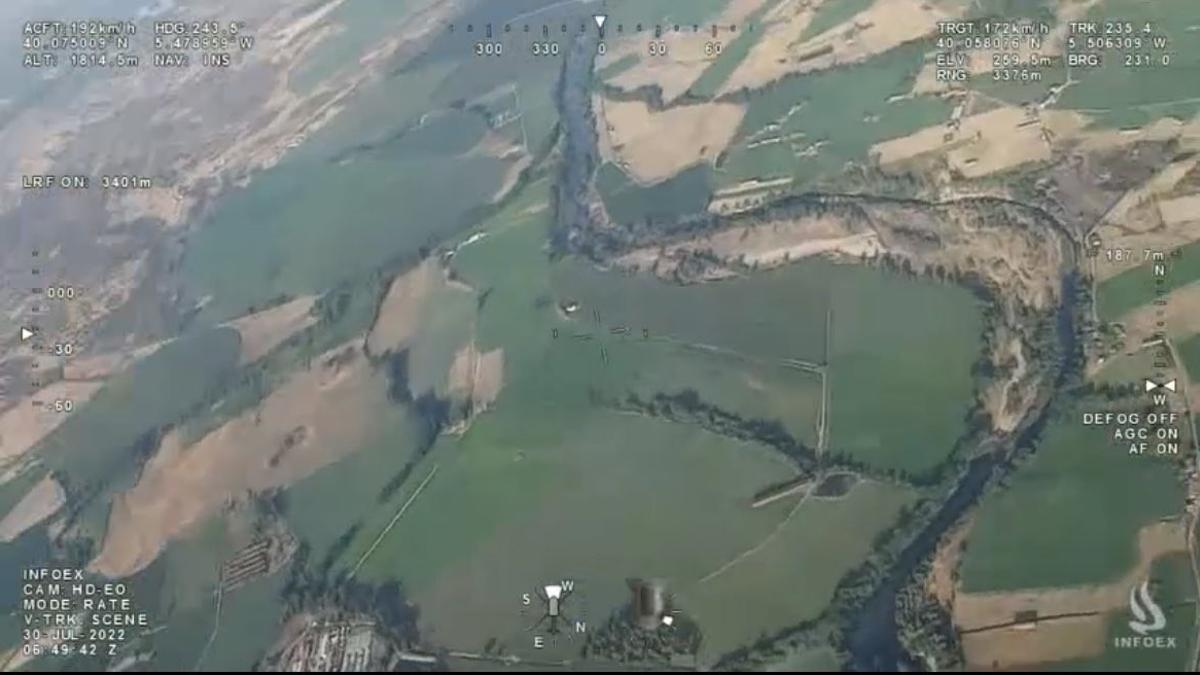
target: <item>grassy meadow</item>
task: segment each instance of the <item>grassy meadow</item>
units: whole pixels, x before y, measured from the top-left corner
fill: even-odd
[[[983,499],[960,569],[963,589],[972,592],[1041,588],[1108,582],[1118,578],[1136,562],[1137,531],[1143,526],[1180,512],[1183,505],[1183,489],[1172,463],[1152,456],[1130,456],[1124,444],[1112,442],[1104,429],[1081,426],[1077,413],[1051,426],[1034,456],[1011,476],[1010,483]]]

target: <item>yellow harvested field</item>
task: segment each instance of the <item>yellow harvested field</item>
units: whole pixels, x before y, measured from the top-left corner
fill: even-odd
[[[855,257],[865,254],[872,255],[882,250],[877,234],[872,231],[851,232],[843,221],[833,217],[805,217],[792,220],[780,221],[723,230],[668,246],[635,251],[619,259],[618,264],[624,267],[640,267],[648,264],[661,263],[685,253],[710,250],[718,259],[739,262],[746,265],[768,268],[816,255],[841,255]]]
[[[115,497],[101,553],[90,564],[90,570],[113,578],[129,576],[149,565],[170,542],[221,509],[224,504],[244,494],[290,485],[360,447],[369,437],[387,388],[386,377],[375,372],[357,344],[348,344],[324,354],[311,369],[294,374],[256,409],[247,411],[186,448],[177,432],[169,433],[143,471],[135,487]]]
[[[882,167],[889,168],[912,159],[934,153],[943,153],[951,167],[968,178],[981,177],[1028,163],[1049,160],[1051,156],[1051,140],[1074,136],[1087,125],[1086,118],[1071,111],[1042,111],[1039,115],[1031,116],[1023,108],[1008,106],[960,119],[956,128],[946,124],[927,127],[907,136],[878,143],[871,148]]]
[[[1137,143],[1144,142],[1177,140],[1180,145],[1180,152],[1200,150],[1200,121],[1194,120],[1183,122],[1170,117],[1161,117],[1150,124],[1136,129],[1107,129],[1092,131],[1082,136],[1079,148],[1080,152],[1088,153],[1100,150],[1122,148]]]
[[[489,407],[498,395],[503,384],[504,364],[503,349],[499,348],[482,354],[472,342],[457,352],[450,368],[448,379],[450,392],[457,397],[470,401],[474,412],[478,412]]]
[[[1122,228],[1111,224],[1097,228],[1096,232],[1101,238],[1104,248],[1127,249],[1133,254],[1124,261],[1118,262],[1101,259],[1094,260],[1095,274],[1098,281],[1103,281],[1144,263],[1144,251],[1170,251],[1200,239],[1200,229],[1193,223],[1169,228],[1164,226],[1152,231],[1138,232],[1129,232]],[[1153,212],[1153,219],[1158,222],[1157,210],[1152,203],[1147,203],[1145,209]],[[1135,214],[1143,209],[1139,208],[1130,213]],[[1127,222],[1134,222],[1137,218],[1131,217]]]
[[[442,276],[435,261],[428,259],[394,279],[380,307],[377,320],[367,337],[366,343],[368,352],[376,355],[400,349],[409,341],[416,331],[418,318],[427,298]]]
[[[21,399],[17,404],[0,415],[0,468],[18,460],[44,437],[60,425],[70,415],[54,411],[54,401],[71,401],[78,409],[102,387],[102,382],[86,381],[59,381],[44,387],[32,395]],[[36,400],[42,405],[33,405]]]
[[[1108,617],[1104,615],[1069,617],[1039,623],[1034,626],[1010,627],[962,635],[962,647],[968,670],[997,670],[1024,669],[1042,664],[1097,656],[1104,651],[1107,643]]]
[[[597,120],[602,152],[610,155],[606,159],[615,160],[637,181],[643,183],[660,182],[697,163],[711,161],[728,146],[742,120],[745,110],[743,105],[734,103],[712,103],[672,107],[663,111],[653,111],[644,101],[620,101],[598,97]]]
[[[264,356],[290,336],[316,323],[316,318],[311,312],[317,297],[309,295],[297,298],[277,306],[231,321],[226,325],[237,330],[241,339],[240,365],[244,365],[255,361]]]
[[[769,266],[807,255],[858,256],[885,252],[911,262],[918,271],[942,269],[952,273],[977,275],[1006,290],[1006,296],[1038,308],[1056,305],[1064,252],[1041,235],[1022,228],[982,227],[965,214],[947,213],[941,218],[930,218],[916,209],[899,206],[873,207],[888,212],[885,218],[848,220],[808,215],[754,220],[752,225],[729,228],[668,245],[635,250],[616,261],[623,267],[651,268],[659,276],[669,275],[688,254],[700,251],[711,252],[720,262]],[[734,269],[709,268],[709,272],[718,278],[737,273]],[[940,243],[935,248],[929,245],[932,240]]]
[[[1200,221],[1200,192],[1158,202],[1158,207],[1163,223],[1169,226],[1184,223],[1194,223]],[[1200,227],[1196,233],[1200,235]]]
[[[1165,329],[1171,335],[1177,337],[1189,336],[1200,332],[1200,283],[1193,283],[1171,291],[1165,297],[1166,305],[1147,304],[1137,308],[1122,317],[1119,321],[1125,328],[1125,343],[1131,347],[1138,344]],[[1160,321],[1165,325],[1162,329],[1157,325]]]
[[[843,23],[801,43],[800,38],[811,20],[816,3],[786,3],[787,12],[778,23],[765,27],[763,35],[724,85],[722,92],[726,93],[745,88],[756,89],[790,74],[814,71],[860,61],[935,31],[938,21],[954,19],[965,9],[967,3],[947,8],[921,0],[877,0],[872,6]]]
[[[66,493],[53,477],[48,475],[32,488],[0,521],[0,541],[11,542],[28,530],[53,515],[66,501]]]
[[[1193,156],[1166,165],[1142,185],[1125,193],[1118,202],[1107,211],[1095,231],[1106,248],[1128,249],[1135,254],[1124,261],[1116,262],[1102,258],[1095,261],[1094,272],[1098,280],[1103,281],[1142,263],[1144,250],[1170,251],[1200,238],[1200,193],[1176,194],[1179,184],[1187,174],[1195,168],[1199,160]]]
[[[1130,589],[1146,577],[1154,560],[1166,554],[1187,550],[1187,528],[1181,521],[1157,522],[1144,527],[1138,533],[1138,562],[1119,580],[1108,584],[1031,590],[981,593],[965,593],[959,590],[955,597],[953,612],[954,623],[962,630],[980,629],[1013,622],[1020,612],[1036,612],[1038,616],[1050,616],[1066,614],[1101,613],[1126,607]]]
[[[611,85],[627,91],[649,86],[659,88],[664,102],[673,102],[686,92],[716,58],[716,54],[706,53],[706,46],[711,40],[700,38],[690,30],[668,31],[654,41],[665,45],[666,55],[653,57],[648,54],[648,40],[652,33],[633,33],[627,25],[628,37],[613,39],[610,31],[606,54],[597,60],[597,69],[601,69],[631,55],[640,57],[636,65],[606,81]],[[721,26],[736,25],[743,28],[744,21],[764,4],[765,0],[731,0],[720,15],[711,22]]]
[[[1104,215],[1101,224],[1110,225],[1122,232],[1143,232],[1159,228],[1163,223],[1164,214],[1156,208],[1149,208],[1159,196],[1171,192],[1195,165],[1197,160],[1194,156],[1167,164],[1142,185],[1125,193]]]

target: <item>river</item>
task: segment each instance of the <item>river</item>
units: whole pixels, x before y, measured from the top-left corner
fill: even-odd
[[[1057,313],[1056,334],[1061,360],[1050,397],[1023,426],[1019,434],[1004,440],[989,438],[984,441],[955,488],[929,523],[903,551],[881,585],[860,609],[849,639],[850,669],[860,671],[920,670],[922,665],[910,661],[900,643],[896,622],[896,596],[920,563],[934,552],[943,535],[964,513],[978,502],[994,473],[1010,471],[1014,466],[1010,460],[1013,449],[1029,445],[1039,437],[1050,418],[1050,400],[1058,396],[1070,381],[1071,369],[1077,361],[1072,357],[1079,348],[1078,333],[1075,328],[1072,302],[1079,285],[1077,274],[1072,271],[1062,278],[1063,300]]]

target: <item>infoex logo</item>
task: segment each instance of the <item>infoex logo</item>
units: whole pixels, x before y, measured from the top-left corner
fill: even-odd
[[[1176,637],[1155,635],[1167,627],[1166,615],[1151,594],[1148,580],[1144,580],[1141,584],[1129,589],[1129,609],[1134,618],[1128,622],[1128,626],[1136,635],[1114,637],[1114,646],[1121,648],[1138,648],[1171,649],[1176,647]]]
[[[1129,627],[1135,632],[1143,636],[1163,630],[1166,626],[1166,618],[1162,610],[1150,594],[1148,582],[1144,580],[1141,584],[1130,589],[1129,598],[1129,608],[1135,619],[1129,622]]]

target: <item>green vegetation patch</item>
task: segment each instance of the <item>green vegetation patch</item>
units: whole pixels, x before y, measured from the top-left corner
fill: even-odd
[[[1200,240],[1181,247],[1165,257],[1166,273],[1160,284],[1154,274],[1155,263],[1151,262],[1125,271],[1102,282],[1098,288],[1098,310],[1101,318],[1106,321],[1116,321],[1134,309],[1150,303],[1158,297],[1159,290],[1165,293],[1200,280]]]
[[[1110,582],[1124,574],[1135,563],[1138,529],[1156,520],[1177,514],[1183,505],[1183,490],[1172,463],[1153,457],[1128,455],[1128,448],[1112,442],[1103,428],[1082,426],[1078,412],[1053,424],[1035,454],[1011,476],[1010,483],[986,498],[970,535],[960,570],[965,591],[976,592],[1040,588]]]
[[[791,514],[787,522],[760,543],[762,547],[711,579],[694,584],[681,591],[679,601],[684,611],[698,622],[704,632],[703,653],[711,657],[751,643],[758,639],[817,616],[831,600],[837,581],[869,554],[873,538],[894,523],[900,510],[913,501],[914,493],[908,489],[878,482],[860,482],[844,498],[836,500],[808,499]],[[731,602],[730,598],[754,598],[753,602]]]
[[[660,220],[673,220],[679,216],[704,212],[712,193],[712,168],[707,164],[701,164],[686,170],[668,179],[652,185],[644,186],[635,182],[617,166],[607,162],[599,169],[596,179],[596,185],[611,218],[618,223],[626,224]]]

